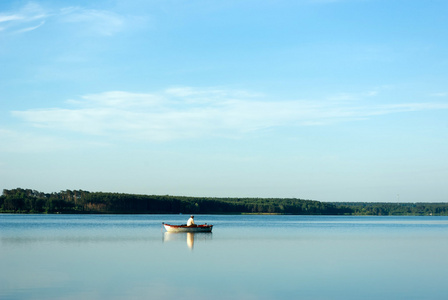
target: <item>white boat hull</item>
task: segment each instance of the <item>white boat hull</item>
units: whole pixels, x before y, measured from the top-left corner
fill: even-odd
[[[212,231],[213,225],[206,225],[208,224],[200,225],[187,226],[185,225],[177,225],[163,224],[167,232],[210,232]]]

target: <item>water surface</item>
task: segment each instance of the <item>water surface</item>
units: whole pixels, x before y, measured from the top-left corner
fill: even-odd
[[[189,216],[183,215],[0,215],[0,299],[224,299],[444,299],[448,293],[446,278],[448,267],[448,217],[368,217],[294,216],[241,216],[195,215],[196,222],[214,224],[213,233],[183,234],[165,234],[161,223],[185,223]]]

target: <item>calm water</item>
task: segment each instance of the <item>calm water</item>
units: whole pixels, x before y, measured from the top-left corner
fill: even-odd
[[[236,216],[196,215],[195,222],[214,224],[213,233],[189,234],[170,234],[162,232],[161,223],[186,223],[188,216],[182,215],[0,215],[0,299],[257,299],[446,299],[448,292],[448,217],[333,217],[311,216]]]

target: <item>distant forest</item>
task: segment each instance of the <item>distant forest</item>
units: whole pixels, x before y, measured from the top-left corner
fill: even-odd
[[[227,198],[193,197],[162,195],[145,195],[97,192],[91,192],[79,190],[69,190],[52,193],[44,193],[29,189],[18,188],[10,190],[5,189],[0,197],[0,213],[36,213],[95,214],[176,214],[180,213],[189,214],[243,214],[247,213],[264,214],[326,215],[448,215],[448,203],[393,203],[335,202],[331,203],[291,198]]]

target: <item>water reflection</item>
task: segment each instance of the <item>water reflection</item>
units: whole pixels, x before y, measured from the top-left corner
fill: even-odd
[[[125,237],[121,236],[109,236],[111,237],[103,236],[67,236],[63,237],[59,236],[37,236],[33,237],[29,236],[22,237],[0,237],[0,244],[9,245],[7,244],[13,245],[40,244],[48,243],[71,244],[83,244],[118,243],[145,242],[149,241],[157,239],[155,238],[144,236],[129,236]]]
[[[85,299],[94,300],[155,299],[174,300],[188,298],[197,300],[288,299],[376,300],[385,299],[417,299],[434,300],[445,299],[448,292],[446,281],[448,238],[448,217],[365,217],[222,215],[201,216],[220,228],[213,233],[166,233],[160,224],[164,221],[176,224],[184,222],[183,215],[0,215],[0,299]],[[184,276],[193,270],[200,276]]]
[[[197,233],[191,232],[164,232],[162,240],[164,243],[167,242],[177,241],[178,242],[182,242],[186,241],[188,248],[192,250],[194,247],[195,240],[197,242],[201,242],[212,239],[212,233],[210,232],[195,232]]]

